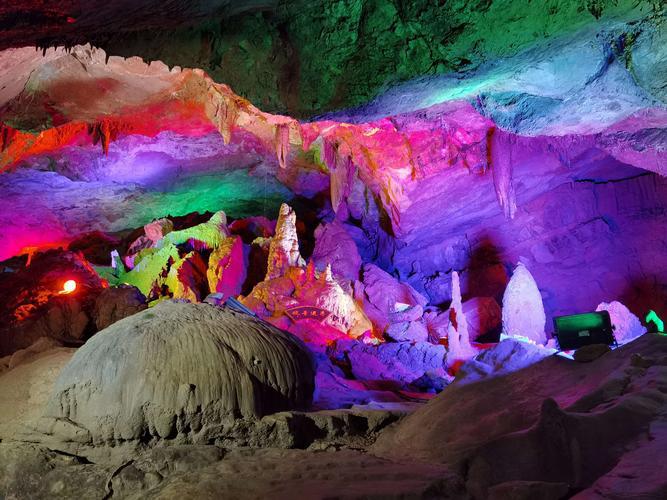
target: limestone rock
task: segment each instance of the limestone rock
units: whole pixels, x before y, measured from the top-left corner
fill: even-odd
[[[394,306],[394,311],[389,314],[389,321],[392,323],[415,321],[421,319],[423,315],[423,307],[418,304],[410,306],[408,305],[399,305],[399,307]]]
[[[462,303],[462,311],[466,318],[468,327],[469,338],[471,342],[477,341],[481,337],[494,332],[499,333],[501,326],[501,319],[502,313],[500,307],[494,298],[490,297],[474,297]],[[429,331],[429,335],[433,342],[437,342],[440,338],[446,338],[450,322],[449,317],[449,310],[440,312],[432,310],[424,314],[424,319],[427,325]]]
[[[52,338],[42,337],[36,342],[25,349],[18,350],[12,355],[0,359],[0,374],[5,370],[10,370],[25,362],[38,354],[53,348],[61,346],[61,344]]]
[[[117,287],[110,287],[103,290],[96,300],[93,316],[97,330],[102,330],[119,320],[139,312],[147,307],[145,297],[136,287],[125,285]]]
[[[655,388],[664,384],[667,343],[660,335],[643,335],[634,341],[612,351],[593,363],[575,363],[556,356],[547,357],[539,363],[503,376],[484,379],[472,384],[454,383],[429,403],[382,433],[370,449],[374,455],[389,458],[393,456],[450,465],[454,470],[466,470],[466,490],[472,498],[489,498],[491,489],[510,481],[534,481],[569,484],[570,492],[583,491],[577,498],[663,498],[665,490],[664,462],[656,458],[664,455],[665,420],[664,413],[667,396]],[[654,363],[649,369],[632,368],[633,352]]]
[[[177,231],[173,231],[165,235],[157,244],[157,248],[162,248],[166,246],[188,244],[191,250],[215,249],[230,235],[227,225],[227,218],[224,211],[218,211],[206,222],[184,229]]]
[[[154,242],[149,238],[145,236],[140,236],[130,244],[123,260],[124,264],[131,269],[138,263],[141,257],[141,251],[154,247]]]
[[[611,352],[611,348],[605,344],[591,344],[582,347],[576,350],[573,356],[575,361],[585,363],[593,361],[599,358],[605,354]]]
[[[235,297],[241,293],[242,287],[246,278],[246,269],[243,246],[243,242],[239,236],[234,236],[224,240],[221,245],[212,252],[209,258],[207,276],[209,289],[211,293],[221,293],[226,297],[232,296]]]
[[[206,304],[163,302],[154,307],[118,322],[96,335],[78,351],[60,373],[47,407],[46,418],[64,419],[79,429],[79,439],[97,442],[153,438],[203,439],[209,430],[223,419],[242,417],[253,418],[284,410],[307,408],[311,401],[314,387],[314,367],[310,353],[298,339],[246,315]]]
[[[406,322],[392,323],[385,332],[386,336],[398,342],[404,341],[425,342],[428,340],[428,330],[422,321],[407,321]]]
[[[470,340],[475,341],[480,337],[492,332],[501,329],[502,311],[496,300],[492,297],[475,297],[462,303],[462,308],[463,312],[466,316]]]
[[[362,274],[362,281],[355,283],[355,296],[363,305],[364,310],[379,332],[385,331],[390,322],[390,315],[396,311],[396,304],[405,304],[409,307],[418,305],[424,307],[427,303],[427,299],[408,284],[403,283],[373,264],[364,264]]]
[[[269,250],[268,270],[267,271],[266,279],[272,279],[283,275],[289,267],[301,266],[305,264],[300,254],[296,226],[296,214],[292,208],[288,205],[283,203],[280,209],[275,235],[272,239]]]
[[[446,352],[444,346],[431,344],[426,342],[395,342],[381,344],[377,346],[367,345],[360,342],[349,340],[343,340],[336,343],[335,350],[336,356],[343,357],[349,360],[352,373],[358,380],[373,381],[397,381],[401,383],[408,384],[423,377],[425,373],[430,372],[446,377],[444,370],[445,356]]]
[[[142,257],[139,261],[134,263],[132,270],[122,275],[119,279],[123,283],[135,286],[149,299],[153,299],[158,295],[167,275],[170,265],[180,259],[178,248],[172,244],[164,244],[160,249],[151,249],[150,253]]]
[[[610,303],[602,303],[597,306],[596,311],[608,311],[610,316],[611,322],[614,328],[614,335],[617,342],[622,344],[630,341],[647,332],[647,329],[642,324],[638,317],[633,314],[625,305],[617,301],[613,301]]]
[[[546,318],[541,295],[536,283],[528,269],[520,262],[515,269],[503,297],[502,319],[503,331],[506,335],[524,337],[538,344],[546,344],[545,328]]]
[[[174,230],[174,225],[172,221],[166,218],[160,218],[149,223],[144,226],[144,231],[146,236],[153,244],[157,244],[164,236]]]
[[[198,252],[192,251],[176,262],[170,268],[165,283],[172,295],[174,299],[184,299],[194,302],[199,302],[207,295],[208,289],[206,277],[207,268],[205,262]]]
[[[470,343],[466,316],[463,311],[461,294],[459,277],[457,271],[452,271],[452,300],[449,311],[448,340],[448,361],[467,359],[473,356],[475,352]]]
[[[506,338],[494,346],[485,350],[463,365],[457,373],[456,382],[459,383],[463,381],[466,383],[479,380],[486,377],[504,375],[527,367],[555,353],[555,350],[530,343],[516,340],[512,338]]]
[[[372,324],[362,309],[350,293],[345,291],[332,275],[331,266],[327,267],[317,278],[312,274],[304,273],[305,280],[302,285],[297,286],[294,296],[300,304],[311,304],[331,313],[323,322],[355,338],[372,331]]]
[[[337,219],[333,223],[320,225],[315,231],[315,246],[312,257],[317,267],[322,268],[329,264],[331,264],[334,275],[341,278],[352,280],[358,279],[362,262],[355,242],[347,231],[346,226]]]

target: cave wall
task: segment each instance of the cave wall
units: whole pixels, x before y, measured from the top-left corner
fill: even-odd
[[[391,86],[417,77],[472,71],[489,61],[514,55],[532,46],[571,36],[579,30],[620,21],[634,24],[621,51],[630,51],[637,35],[645,28],[641,21],[662,16],[664,6],[652,1],[551,0],[547,2],[498,0],[459,1],[345,0],[187,3],[181,7],[171,6],[158,16],[148,16],[150,5],[127,12],[107,7],[95,9],[95,3],[70,13],[66,4],[55,7],[49,30],[17,28],[5,36],[7,44],[16,39],[41,46],[87,43],[103,48],[111,55],[140,56],[147,60],[160,60],[172,66],[203,68],[217,81],[225,83],[266,111],[286,113],[296,117],[306,117],[363,104]],[[651,79],[647,71],[638,70],[638,78]],[[643,50],[650,57],[650,46]],[[107,17],[100,23],[101,12]]]
[[[406,222],[414,225],[411,239],[396,251],[393,262],[399,275],[429,297],[432,303],[448,303],[451,299],[451,270],[461,273],[464,298],[479,296],[492,296],[500,300],[512,271],[518,262],[526,264],[540,286],[548,318],[547,330],[552,330],[550,321],[553,316],[594,310],[599,303],[620,300],[638,315],[645,315],[649,309],[661,309],[667,300],[667,261],[664,256],[667,245],[667,183],[664,177],[626,167],[617,169],[614,176],[574,180],[562,175],[553,188],[519,204],[514,219],[507,219],[496,205],[487,216],[476,215],[473,220],[451,220],[456,229],[433,221],[437,217],[448,217],[443,213],[429,218],[428,207],[417,208]],[[472,190],[481,202],[493,202],[493,188],[489,179],[482,176],[474,176],[461,177],[458,187],[461,191]],[[519,185],[523,182],[520,177],[514,180]]]

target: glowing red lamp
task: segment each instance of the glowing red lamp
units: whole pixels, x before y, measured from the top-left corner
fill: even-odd
[[[69,280],[65,281],[63,285],[63,289],[60,292],[60,294],[69,294],[75,291],[77,287],[77,284],[75,280]]]

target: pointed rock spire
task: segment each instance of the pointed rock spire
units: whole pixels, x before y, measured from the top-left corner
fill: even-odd
[[[538,344],[546,344],[545,326],[546,320],[541,294],[533,277],[524,264],[520,262],[515,269],[505,291],[503,298],[502,319],[503,333],[509,336],[526,338]]]
[[[288,205],[283,203],[281,206],[277,223],[275,236],[272,238],[269,249],[268,267],[266,279],[271,279],[282,276],[289,267],[296,267],[306,265],[300,254],[298,239],[296,228],[296,215],[293,209]]]

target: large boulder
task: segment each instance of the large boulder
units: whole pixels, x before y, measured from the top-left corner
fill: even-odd
[[[354,295],[357,300],[363,304],[364,311],[379,332],[384,332],[391,322],[391,315],[417,305],[424,307],[427,303],[427,299],[408,284],[403,283],[373,264],[364,264],[362,271],[362,280],[355,283]]]
[[[442,378],[446,377],[445,369],[446,351],[444,346],[431,344],[427,342],[388,342],[375,346],[352,340],[345,339],[337,342],[332,351],[334,357],[349,362],[351,371],[356,379],[366,381],[392,381],[401,384],[410,384],[420,379],[427,374]]]
[[[47,407],[45,425],[54,424],[46,431],[57,434],[67,421],[63,434],[82,442],[115,442],[121,440],[172,438],[183,440],[205,440],[225,426],[222,422],[241,417],[251,419],[283,410],[308,408],[312,400],[315,372],[311,355],[301,341],[289,334],[247,315],[207,304],[193,304],[168,301],[116,323],[96,335],[80,349],[60,373]]]
[[[96,299],[93,315],[97,330],[102,330],[119,320],[132,315],[143,310],[147,307],[146,298],[135,286],[123,285],[118,287],[111,287],[104,289]]]
[[[613,301],[609,303],[603,302],[597,306],[596,311],[608,311],[614,330],[614,335],[617,342],[623,344],[628,342],[646,333],[647,329],[642,324],[639,318],[632,313],[625,305],[617,301]]]

